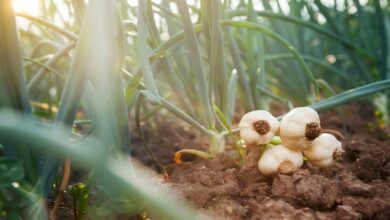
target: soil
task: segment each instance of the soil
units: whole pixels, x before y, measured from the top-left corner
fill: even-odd
[[[257,163],[260,156],[260,148],[254,148],[248,149],[248,157],[244,165],[240,168],[236,160],[227,154],[220,155],[214,159],[204,160],[205,159],[186,158],[193,161],[170,165],[170,186],[196,207],[199,211],[204,213],[203,219],[390,219],[390,139],[386,134],[389,130],[376,128],[373,110],[363,105],[353,105],[346,108],[346,125],[345,130],[350,134],[342,141],[345,152],[342,160],[325,169],[319,169],[307,163],[298,171],[290,175],[284,175],[280,174],[269,177],[262,176],[257,169]],[[173,126],[176,122],[159,121],[155,125],[154,130],[159,135],[152,135],[152,129],[146,124],[142,125],[146,136],[151,138],[150,146],[162,164],[172,163],[174,152],[182,148],[193,148],[206,149],[207,141],[185,125]],[[343,131],[342,121],[336,111],[332,111],[321,114],[321,124],[323,128],[332,129]],[[147,165],[153,164],[137,138],[133,138],[133,155]]]
[[[178,119],[171,117],[155,117],[147,122],[143,122],[141,126],[150,148],[158,160],[169,172],[169,178],[163,177],[169,181],[165,183],[187,200],[201,213],[197,219],[321,219],[390,219],[390,139],[388,135],[390,131],[388,127],[379,129],[375,125],[375,121],[373,109],[361,104],[355,104],[345,108],[345,128],[337,111],[331,111],[321,114],[321,127],[341,132],[346,131],[346,136],[342,141],[345,152],[342,160],[325,169],[317,168],[306,162],[300,170],[290,175],[279,174],[270,177],[262,176],[257,169],[257,165],[261,152],[261,148],[254,148],[248,149],[248,156],[246,161],[240,169],[237,161],[232,155],[233,149],[212,159],[206,160],[187,155],[182,158],[186,162],[179,164],[174,164],[174,152],[184,148],[189,148],[207,151],[208,141],[205,137]],[[132,127],[132,156],[138,159],[142,164],[155,170],[161,172],[161,168],[151,158],[144,146],[134,127]],[[73,211],[69,205],[63,204],[58,213],[58,219],[74,219]],[[287,109],[281,109],[277,105],[272,113],[276,115],[286,113]],[[235,121],[238,122],[244,112],[241,108],[236,110]],[[137,215],[129,219],[143,219]]]
[[[155,156],[160,164],[167,165],[174,163],[174,154],[179,150],[187,148],[193,149],[204,150],[208,148],[208,140],[198,132],[183,122],[182,120],[171,117],[159,117],[158,116],[147,122],[141,122],[141,128],[144,136],[148,145],[148,146]],[[162,170],[149,154],[142,142],[142,140],[133,124],[132,126],[131,131],[131,155],[141,161],[144,165],[161,172]],[[182,156],[184,161],[190,161],[196,159],[194,156],[186,154]]]

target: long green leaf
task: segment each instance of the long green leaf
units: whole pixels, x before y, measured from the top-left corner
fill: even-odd
[[[344,105],[359,98],[370,95],[381,91],[385,91],[390,89],[390,78],[389,80],[385,80],[373,83],[368,84],[354,89],[349,90],[335,96],[320,101],[309,106],[319,111],[323,111],[334,108],[339,106]]]

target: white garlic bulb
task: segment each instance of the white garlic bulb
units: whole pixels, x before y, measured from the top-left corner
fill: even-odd
[[[262,155],[258,163],[258,167],[261,173],[265,175],[270,175],[278,173],[288,174],[296,171],[302,166],[303,162],[303,157],[302,152],[289,149],[282,145],[277,145],[267,149]]]
[[[280,124],[280,136],[284,145],[290,149],[301,150],[307,149],[311,144],[312,140],[319,136],[321,132],[320,119],[318,113],[313,109],[309,107],[300,107],[292,110],[284,116]]]
[[[239,124],[241,138],[245,141],[246,144],[251,145],[255,145],[264,144],[270,142],[275,134],[279,128],[279,121],[273,116],[269,112],[262,110],[255,110],[257,111],[252,111],[245,114],[242,118]]]
[[[323,167],[329,166],[336,160],[340,160],[342,157],[343,152],[344,152],[342,148],[341,142],[337,140],[335,136],[332,135],[327,133],[324,133],[320,135],[320,136],[313,140],[311,147],[304,151],[304,154],[314,166]]]

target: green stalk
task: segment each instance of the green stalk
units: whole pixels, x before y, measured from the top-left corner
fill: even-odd
[[[28,82],[27,89],[29,94],[32,94],[34,90],[39,84],[43,79],[48,71],[48,69],[44,67],[42,67],[38,72],[38,73],[34,75],[34,76],[29,83]],[[66,46],[59,51],[49,60],[45,63],[45,66],[51,67],[58,62],[61,58],[69,53],[76,45],[75,43],[70,43],[70,44]]]
[[[123,33],[114,2],[102,0],[91,0],[87,8],[80,34],[64,89],[55,123],[54,130],[58,130],[65,126],[71,127],[73,125],[80,102],[85,90],[88,100],[91,105],[87,106],[87,110],[93,109],[96,113],[96,123],[94,133],[106,146],[105,150],[109,153],[109,148],[114,149],[110,152],[117,152],[121,149],[128,149],[130,145],[129,142],[129,133],[127,119],[127,109],[125,108],[122,83],[119,73],[123,57]],[[50,190],[58,164],[58,158],[50,157],[46,162],[42,175],[44,190],[45,194]],[[95,89],[95,92],[91,91],[91,87]],[[130,171],[133,167],[129,167]]]
[[[250,88],[248,87],[249,83],[249,81],[246,74],[245,73],[243,66],[241,62],[241,58],[239,53],[239,49],[236,41],[234,38],[232,31],[230,27],[226,28],[227,36],[229,44],[233,65],[237,72],[238,79],[240,92],[242,94],[242,98],[241,99],[243,103],[245,110],[248,111],[255,109],[254,104],[254,99],[252,98],[252,94]]]
[[[175,70],[174,70],[172,65],[166,57],[161,57],[159,61],[162,71],[166,77],[169,84],[172,90],[177,92],[177,94],[182,102],[181,103],[185,110],[191,111],[192,108],[188,98],[185,98],[184,95],[186,91],[182,83],[180,83],[179,79]],[[146,6],[147,6],[146,11],[148,16],[145,16],[145,20],[148,25],[149,34],[151,35],[151,44],[153,48],[162,43],[159,37],[159,34],[152,10],[152,1],[148,0]]]
[[[147,43],[148,37],[147,28],[137,28],[138,35],[137,44],[137,49],[140,59],[140,65],[143,73],[145,85],[152,93],[155,97],[155,99],[159,102],[161,98],[156,85],[151,67],[149,60],[148,54],[150,50],[150,48]],[[146,7],[147,2],[143,0],[138,0],[138,6],[139,6],[137,18],[137,27],[149,27],[147,19],[147,5]]]
[[[192,26],[189,12],[187,3],[183,0],[176,0],[180,16],[182,20],[186,41],[190,54],[192,65],[197,83],[197,91],[199,94],[199,102],[200,106],[199,109],[201,117],[202,123],[206,125],[209,129],[214,127],[214,117],[213,111],[210,105],[210,97],[208,83],[206,79],[206,73],[204,69],[204,66],[201,60],[200,51],[197,38],[196,39],[195,31]]]
[[[47,39],[40,41],[39,43],[35,44],[31,51],[30,56],[31,57],[33,58],[39,52],[41,48],[45,46],[49,46],[56,50],[60,50],[58,49],[62,48],[61,44],[60,44],[57,42],[56,42],[49,40],[45,40]]]
[[[210,130],[205,129],[207,128],[197,121],[180,109],[178,108],[167,100],[163,98],[162,97],[160,105],[168,111],[170,112],[187,123],[192,126],[203,134],[209,137],[211,136],[211,132],[208,131]],[[136,78],[134,80],[135,81],[140,84],[139,85],[139,90],[140,88],[141,92],[145,90],[146,88],[145,84],[141,82]],[[127,76],[131,78],[130,82],[132,82],[135,76],[127,72],[125,72]],[[128,86],[135,86],[133,83],[129,83]],[[150,97],[146,96],[144,97],[148,98]],[[152,101],[153,103],[153,100],[149,100]]]
[[[39,24],[47,27],[61,34],[66,37],[70,40],[73,41],[77,41],[77,37],[74,33],[70,32],[65,29],[51,23],[41,18],[36,17],[25,13],[16,13],[17,16],[25,18]]]
[[[343,36],[345,36],[344,32],[341,29],[331,16],[329,12],[326,7],[322,4],[320,0],[314,0],[315,3],[321,13],[322,13],[330,27],[336,34]],[[357,70],[361,73],[363,77],[367,82],[371,82],[372,81],[372,77],[368,72],[363,62],[357,58],[356,54],[355,54],[350,51],[347,51],[350,57],[354,63],[357,67]]]
[[[64,81],[65,81],[65,79],[63,75],[57,71],[46,64],[40,62],[34,59],[32,59],[28,57],[22,56],[23,60],[28,61],[32,63],[36,64],[42,67],[43,68],[47,69],[46,70],[51,72],[59,78]]]
[[[267,90],[263,88],[258,85],[257,88],[260,92],[266,95],[283,104],[288,104],[289,102],[288,100],[274,94],[268,90]]]
[[[352,86],[356,86],[355,83],[356,82],[353,82],[343,73],[334,67],[314,57],[307,55],[302,55],[303,59],[308,62],[311,62],[326,69],[335,74],[345,81],[347,83]],[[269,55],[264,59],[267,61],[272,61],[280,59],[289,59],[294,58],[292,54],[289,54],[285,53],[287,54],[277,54]]]
[[[256,11],[257,16],[265,17],[284,21],[293,23],[310,29],[330,38],[331,39],[341,44],[347,48],[354,51],[358,52],[360,54],[365,56],[371,60],[375,60],[377,58],[366,51],[352,44],[347,40],[342,37],[339,36],[320,27],[319,26],[295,17],[266,11]],[[241,9],[237,10],[228,11],[226,15],[230,18],[240,16],[247,16],[247,10],[245,9]]]
[[[247,73],[249,76],[249,86],[251,90],[251,93],[255,107],[258,109],[265,107],[260,104],[261,101],[259,97],[258,90],[256,89],[256,85],[257,85],[259,81],[259,77],[258,72],[257,72],[260,67],[258,64],[258,58],[256,52],[256,41],[258,40],[256,37],[256,31],[252,30],[247,30],[246,34],[245,43],[245,57],[247,69]],[[253,5],[252,0],[248,1],[247,21],[249,22],[256,23],[256,17],[254,14]]]
[[[227,26],[240,27],[258,31],[270,37],[279,43],[283,46],[291,53],[292,53],[302,68],[307,78],[313,83],[315,89],[315,93],[318,97],[318,86],[315,78],[302,57],[299,53],[291,44],[281,37],[275,33],[268,29],[260,25],[249,22],[241,21],[224,20],[226,21],[221,21],[221,26]]]
[[[316,80],[302,57],[299,53],[291,44],[281,37],[275,33],[268,29],[260,25],[249,22],[244,21],[222,20],[220,23],[221,27],[239,27],[257,31],[261,32],[266,35],[272,38],[278,42],[283,46],[291,53],[292,53],[294,57],[302,68],[307,78],[313,83],[315,90],[316,94],[318,94],[318,88]],[[167,52],[165,51],[176,45],[181,40],[185,38],[184,32],[179,32],[173,36],[167,41],[161,44],[154,50],[149,55],[152,60],[156,58],[157,56],[161,56]],[[202,31],[202,25],[195,25],[193,28],[194,32],[198,32]]]
[[[383,11],[381,7],[380,2],[379,0],[373,0],[374,4],[376,13],[377,22],[379,27],[380,39],[381,46],[380,49],[380,55],[379,53],[381,63],[380,64],[380,79],[383,80],[390,77],[390,71],[387,70],[388,66],[388,52],[389,48],[388,45],[388,40],[389,40],[387,35],[386,24],[385,25],[386,20],[386,16]],[[389,20],[386,21],[389,22]]]
[[[215,86],[214,92],[215,96],[216,103],[219,107],[222,112],[226,115],[228,114],[227,103],[228,105],[228,88],[229,78],[226,70],[225,57],[225,53],[223,45],[223,37],[219,23],[221,6],[220,0],[216,1],[210,1],[209,10],[208,10],[211,14],[209,16],[211,20],[210,25],[211,42],[210,55],[210,76],[209,91],[210,97],[213,91],[212,87]]]

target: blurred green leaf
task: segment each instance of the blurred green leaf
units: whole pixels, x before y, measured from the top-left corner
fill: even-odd
[[[31,108],[26,89],[26,83],[24,77],[20,47],[16,27],[16,23],[11,0],[0,1],[0,78],[0,109],[12,109],[16,111],[22,112],[31,117]],[[8,143],[8,140],[1,143],[4,147],[5,156],[9,158],[17,158],[23,160],[24,164],[23,165],[26,170],[26,175],[29,181],[34,182],[37,177],[38,164],[36,162],[34,153],[29,149],[27,147],[27,143],[12,145]]]
[[[6,159],[0,158],[0,189],[4,187],[12,187],[12,183],[22,181],[24,178],[24,169],[21,161],[16,160]]]
[[[150,179],[141,180],[129,171],[129,167],[132,167],[129,158],[120,158],[111,156],[107,157],[104,150],[105,146],[100,142],[92,138],[84,138],[81,143],[76,143],[68,141],[68,130],[60,129],[53,131],[41,130],[31,126],[32,123],[27,120],[22,121],[14,116],[3,112],[0,112],[0,141],[6,137],[13,137],[22,136],[31,143],[39,143],[47,150],[58,156],[71,158],[73,162],[86,169],[94,169],[98,176],[100,181],[114,191],[124,193],[129,193],[133,198],[138,199],[146,204],[153,212],[158,214],[163,219],[176,219],[180,220],[185,219],[195,219],[194,212],[182,201],[178,202],[177,198],[173,197],[172,193],[162,189],[156,189],[157,186],[152,184],[154,182]],[[20,142],[19,138],[13,138],[13,142]],[[35,147],[36,151],[41,148]],[[38,145],[32,144],[33,147]]]

